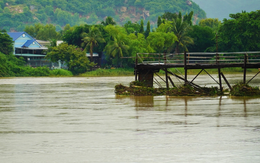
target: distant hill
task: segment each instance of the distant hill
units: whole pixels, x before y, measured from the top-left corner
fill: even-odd
[[[166,12],[176,13],[180,11],[184,14],[194,10],[194,22],[206,17],[205,12],[195,3],[190,0],[68,0],[5,0],[0,0],[0,28],[9,31],[22,31],[26,25],[31,25],[37,23],[45,24],[50,23],[56,25],[58,31],[67,24],[70,24],[71,26],[83,24],[98,24],[108,16],[112,16],[118,24],[125,24],[127,21],[138,22],[143,18],[145,24],[149,19],[151,22],[151,26],[155,25],[158,17],[159,16]]]
[[[207,18],[217,18],[222,21],[225,18],[230,18],[229,15],[230,14],[240,13],[243,11],[241,10],[248,12],[253,11],[260,10],[260,0],[191,0],[196,3],[206,12]]]

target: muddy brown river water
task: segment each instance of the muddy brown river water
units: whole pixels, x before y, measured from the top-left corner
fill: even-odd
[[[135,77],[102,77],[94,78],[73,77],[69,78],[0,78],[0,163],[90,163],[94,162],[101,163],[166,163],[176,162],[191,163],[195,162],[202,163],[216,162],[231,163],[260,163],[260,98],[233,97],[229,96],[215,97],[174,97],[162,96],[150,97],[116,96],[114,92],[114,86],[120,83],[127,85]],[[203,75],[198,81],[202,85],[214,85],[214,81]],[[233,83],[243,78],[237,75],[226,76]],[[258,85],[260,79],[256,79],[252,84]]]

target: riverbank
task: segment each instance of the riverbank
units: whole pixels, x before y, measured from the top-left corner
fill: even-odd
[[[78,75],[73,75],[70,71],[62,69],[57,69],[51,70],[45,67],[39,67],[35,68],[27,67],[23,67],[25,68],[20,68],[15,71],[13,72],[15,73],[6,73],[1,76],[0,77],[45,77],[73,77],[71,76],[80,77],[97,77],[118,76],[134,76],[134,68],[120,68],[104,69],[100,68],[93,71],[89,71]],[[243,69],[241,68],[224,68],[220,70],[225,74],[238,74],[243,73]],[[170,71],[177,74],[177,75],[182,74],[184,74],[184,69],[182,68],[172,68],[168,70]],[[198,69],[190,69],[192,70],[188,70],[188,75],[195,75],[197,74],[202,70]],[[206,69],[207,72],[211,74],[217,74],[219,70],[215,69]],[[247,73],[256,73],[260,70],[256,69],[247,69]],[[158,75],[164,75],[164,71],[160,71]],[[201,74],[206,74],[206,72],[202,72]]]
[[[133,76],[134,74],[134,69],[132,68],[117,68],[107,69],[103,69],[99,68],[101,69],[97,69],[93,71],[89,71],[82,74],[76,76],[85,77],[98,77],[115,76]]]
[[[76,76],[85,77],[93,77],[118,76],[133,76],[134,74],[134,68],[123,68],[105,69],[101,69],[101,68],[96,70],[87,72]],[[235,68],[224,68],[220,70],[225,74],[238,74],[243,73],[243,69],[241,68],[233,67]],[[167,70],[177,74],[184,74],[184,69],[182,68],[172,68]],[[198,74],[201,70],[199,69],[190,69],[192,70],[188,70],[188,75],[194,75]],[[217,74],[219,70],[215,69],[206,69],[207,72],[211,74]],[[256,69],[247,69],[247,72],[250,73],[256,73],[260,70]],[[162,75],[165,74],[162,70],[158,73]],[[206,74],[206,72],[202,72],[201,74]]]

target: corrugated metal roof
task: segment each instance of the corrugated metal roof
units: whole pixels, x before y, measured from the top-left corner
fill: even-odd
[[[100,55],[97,53],[93,53],[93,57],[98,57]],[[88,57],[91,57],[90,53],[86,53],[87,58]]]
[[[9,32],[7,33],[12,39],[13,37],[13,41],[14,41],[18,38],[23,34],[26,32]]]
[[[23,47],[28,47],[36,40],[28,40],[24,43],[25,44],[21,46]]]
[[[20,36],[24,34],[30,38],[30,40],[28,40],[21,46],[19,44],[19,47],[28,47],[34,42],[37,42],[35,43],[39,45],[39,46],[44,48],[45,50],[45,47],[44,47],[40,44],[36,41],[38,40],[36,40],[31,36],[27,33],[25,32],[8,32],[7,34],[14,40],[12,41],[16,41]],[[17,47],[16,44],[15,47]]]

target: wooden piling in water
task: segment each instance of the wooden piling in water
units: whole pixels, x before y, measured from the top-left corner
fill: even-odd
[[[247,59],[247,54],[244,54],[244,72],[243,83],[246,84],[246,73]]]
[[[186,50],[184,53],[184,63],[185,77],[185,84],[187,84],[187,80],[188,82],[187,77],[187,61]]]

